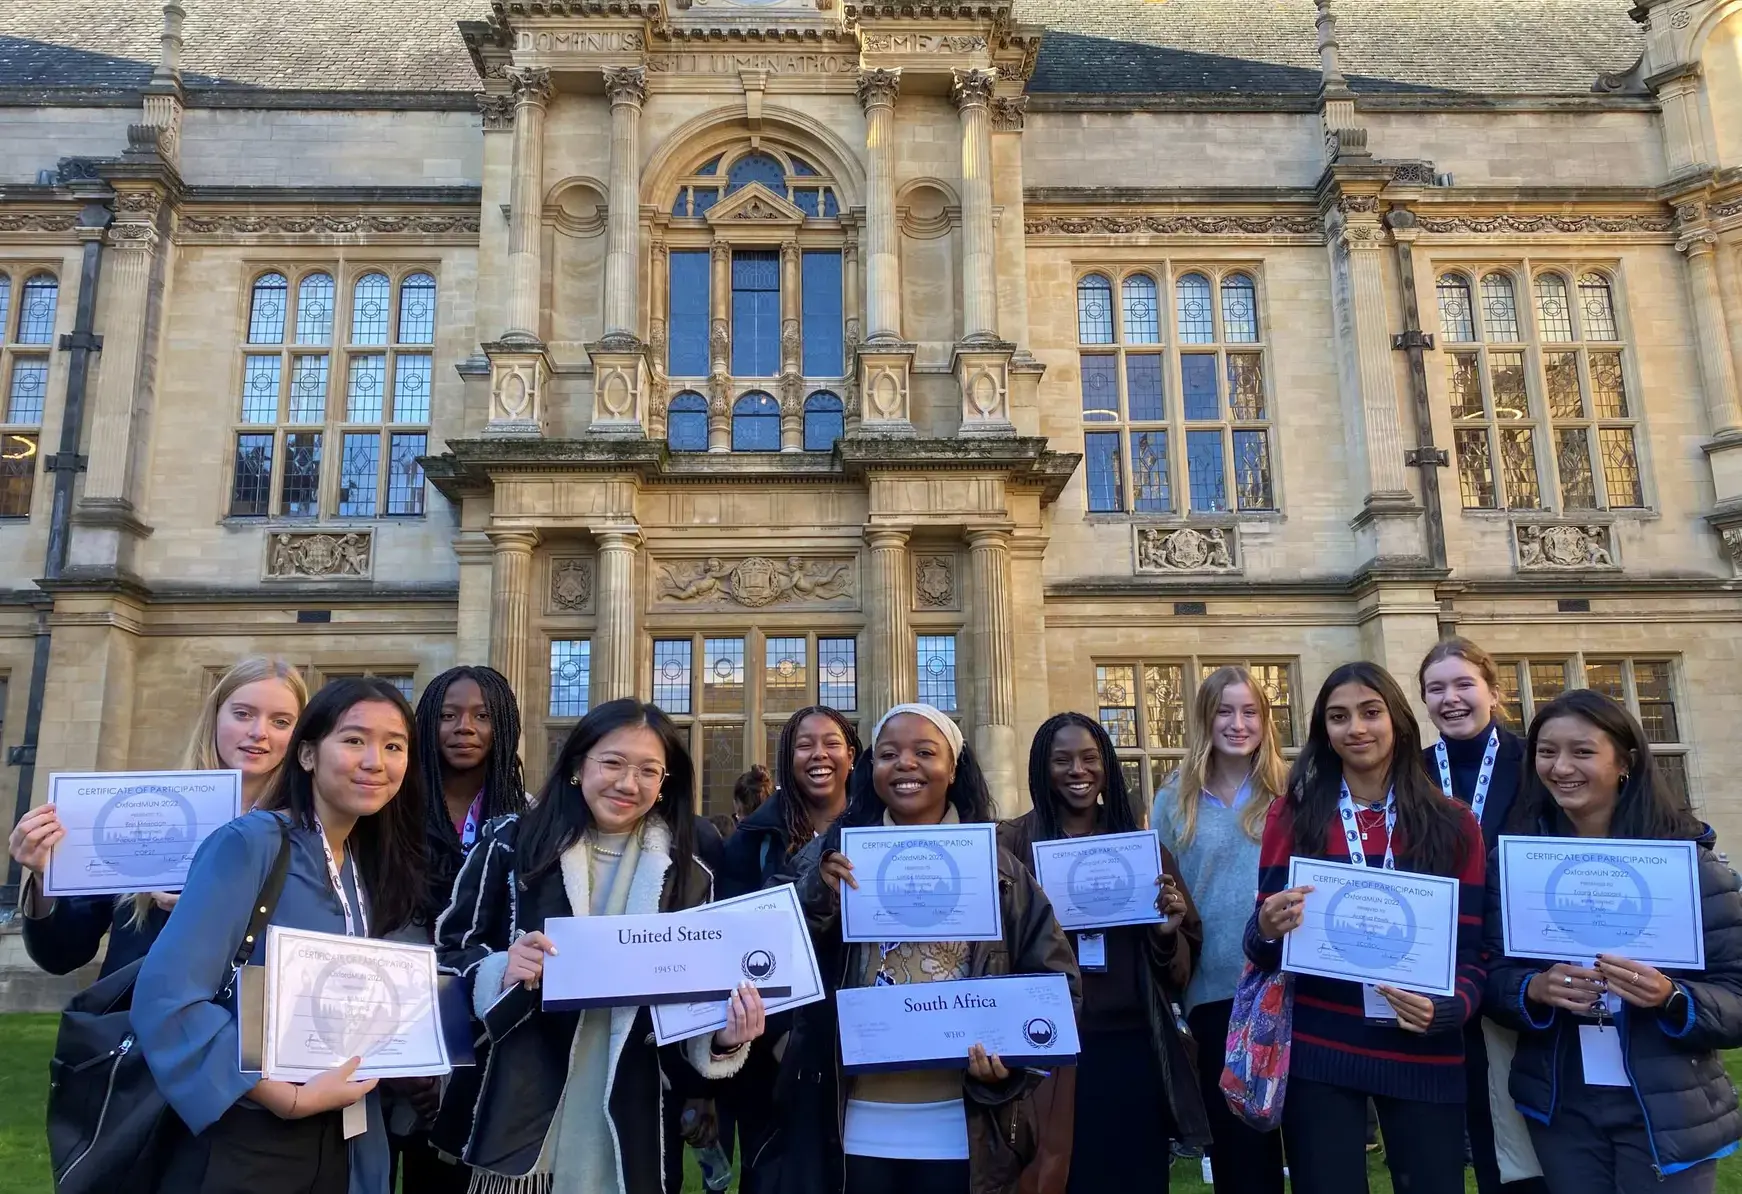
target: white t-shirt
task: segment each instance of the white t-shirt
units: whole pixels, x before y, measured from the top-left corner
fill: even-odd
[[[847,1100],[843,1137],[844,1153],[860,1156],[931,1161],[950,1161],[970,1159],[964,1101],[960,1098],[941,1102],[907,1104]]]

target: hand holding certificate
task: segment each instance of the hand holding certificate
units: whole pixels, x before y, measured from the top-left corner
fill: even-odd
[[[42,878],[45,897],[179,891],[184,885],[195,852],[209,834],[241,814],[241,774],[233,771],[102,773],[58,773],[50,776],[49,795],[64,834],[52,851]]]
[[[781,958],[792,958],[791,923],[783,917],[740,907],[725,911],[702,908],[667,914],[612,916],[553,917],[546,920],[543,934],[550,946],[542,967],[543,1006],[549,1011],[594,1007],[725,1002],[747,980],[767,997],[782,998],[792,994],[792,979],[782,972]]]
[[[998,896],[998,848],[993,824],[962,824],[933,826],[855,827],[842,829],[840,854],[850,863],[851,877],[840,885],[843,940],[847,942],[999,940],[1002,936],[1001,905]]]
[[[811,938],[804,921],[794,886],[787,884],[705,906],[701,911],[730,912],[749,911],[785,922],[787,947],[774,953],[768,975],[791,983],[791,994],[781,997],[770,996],[762,1001],[765,1012],[771,1014],[820,1001],[826,996]],[[651,1009],[657,1045],[662,1046],[729,1026],[729,1004],[723,999],[676,1004],[654,1004]]]
[[[1691,841],[1647,841],[1504,836],[1498,844],[1504,949],[1508,956],[1583,963],[1604,954],[1653,967],[1703,971],[1705,958],[1696,843]]]
[[[1036,877],[1050,900],[1060,926],[1067,930],[1090,929],[1132,924],[1155,924],[1166,920],[1157,904],[1157,886],[1162,872],[1159,841],[1153,832],[1142,831],[1035,842],[1033,848]]]
[[[913,1069],[974,1067],[976,1077],[995,1072],[991,1059],[1012,1066],[1056,1062],[1068,1065],[1080,1048],[1068,979],[1062,974],[1040,974],[843,989],[836,994],[843,1070],[850,1073]]]
[[[1449,996],[1455,992],[1459,885],[1456,879],[1412,872],[1390,871],[1296,857],[1290,859],[1289,888],[1308,887],[1299,924],[1283,937],[1282,969],[1321,977],[1387,986],[1428,995]]]

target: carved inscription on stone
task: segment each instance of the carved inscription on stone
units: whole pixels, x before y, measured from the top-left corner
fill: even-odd
[[[372,531],[337,533],[276,533],[269,537],[265,575],[269,579],[370,579],[372,572]]]
[[[1610,528],[1598,525],[1546,525],[1528,524],[1515,527],[1519,570],[1576,571],[1617,568]]]
[[[558,558],[551,561],[550,588],[550,605],[553,610],[565,612],[583,612],[591,605],[594,587],[593,566],[592,560],[577,558]]]
[[[516,50],[521,53],[590,54],[609,54],[638,51],[644,48],[643,34],[637,30],[575,31],[539,31],[521,30],[518,35]]]
[[[803,52],[741,52],[686,51],[649,54],[644,63],[649,74],[714,74],[735,76],[743,72],[763,71],[772,74],[856,74],[859,69],[859,56],[853,53]]]
[[[914,575],[916,605],[925,609],[952,609],[956,607],[955,561],[951,555],[922,555],[915,560]]]
[[[781,604],[833,603],[850,606],[855,596],[854,560],[787,557],[782,561],[757,555],[734,561],[713,556],[699,561],[656,564],[656,593],[659,601],[696,605],[736,605],[752,609]]]
[[[1136,569],[1137,573],[1164,574],[1220,572],[1229,573],[1236,572],[1234,531],[1222,528],[1167,528],[1137,527],[1135,533]]]
[[[862,40],[864,50],[869,53],[914,54],[968,54],[986,51],[988,44],[986,37],[972,35],[941,35],[910,33],[865,33]]]

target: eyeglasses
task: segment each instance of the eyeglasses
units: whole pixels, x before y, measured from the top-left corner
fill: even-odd
[[[609,783],[619,783],[627,773],[633,772],[637,784],[644,788],[658,788],[668,771],[661,765],[649,763],[632,766],[627,760],[617,756],[601,756],[589,755],[584,757],[596,764],[602,777]]]

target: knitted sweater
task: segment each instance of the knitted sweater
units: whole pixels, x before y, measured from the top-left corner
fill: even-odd
[[[1392,1024],[1367,1022],[1360,983],[1295,974],[1291,1074],[1302,1078],[1377,1095],[1437,1103],[1465,1101],[1463,1034],[1460,1029],[1478,1009],[1486,976],[1480,958],[1485,892],[1485,859],[1480,829],[1466,807],[1460,807],[1467,848],[1460,872],[1456,996],[1435,999],[1435,1018],[1426,1034],[1415,1034]],[[1294,799],[1281,797],[1271,806],[1260,848],[1257,903],[1286,888],[1294,831]],[[1254,965],[1270,971],[1281,967],[1281,943],[1264,940],[1254,907],[1246,927],[1245,952]],[[1326,822],[1324,845],[1312,856],[1325,861],[1348,862],[1341,830],[1334,820]],[[1383,826],[1366,841],[1366,865],[1378,869],[1383,863],[1385,840]],[[1396,869],[1412,871],[1406,841],[1396,842]]]
[[[1242,786],[1233,808],[1202,795],[1195,832],[1189,845],[1181,845],[1177,819],[1177,777],[1156,795],[1150,822],[1161,843],[1177,860],[1180,879],[1198,907],[1205,928],[1202,953],[1183,996],[1184,1010],[1189,1013],[1200,1004],[1232,999],[1244,968],[1243,932],[1257,886],[1260,844],[1246,835],[1240,824],[1244,803],[1250,796],[1250,786]]]

